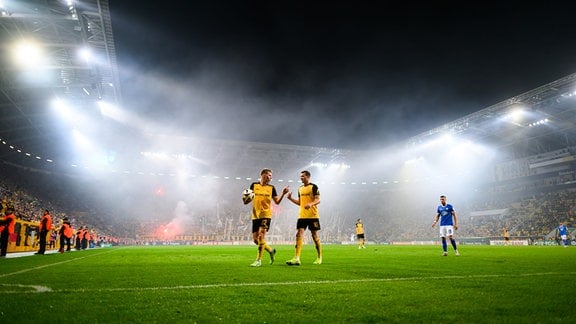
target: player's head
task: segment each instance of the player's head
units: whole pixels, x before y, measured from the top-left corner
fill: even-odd
[[[445,195],[441,195],[440,198],[440,202],[443,204],[441,205],[446,205],[446,197]]]
[[[267,184],[271,181],[272,177],[272,170],[267,168],[263,168],[265,169],[262,169],[260,174],[261,176],[261,181],[263,184]]]
[[[309,180],[311,175],[309,171],[305,170],[303,171],[301,171],[300,176],[301,181],[305,184],[309,183]]]
[[[265,168],[261,170],[260,175],[263,175],[267,173],[272,173],[272,170],[268,168]]]

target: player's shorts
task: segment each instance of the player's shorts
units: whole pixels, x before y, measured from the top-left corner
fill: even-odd
[[[357,239],[364,239],[365,237],[365,235],[363,234],[357,234]]]
[[[303,228],[304,229],[308,228],[309,230],[313,231],[317,231],[321,229],[320,223],[318,218],[300,218],[297,220],[297,224],[296,228],[299,229]]]
[[[568,239],[567,238],[567,235],[561,235],[561,239],[564,240]]]
[[[439,231],[440,237],[453,236],[454,232],[454,228],[453,225],[442,225],[444,226],[440,226],[440,230]]]
[[[262,218],[258,219],[253,219],[252,222],[252,233],[254,233],[258,232],[261,227],[263,227],[267,230],[265,231],[268,232],[270,226],[271,220],[271,218]]]
[[[508,237],[504,237],[505,242],[506,241],[509,241],[511,239]]]

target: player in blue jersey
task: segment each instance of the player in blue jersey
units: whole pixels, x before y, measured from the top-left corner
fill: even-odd
[[[458,229],[457,216],[455,210],[451,204],[447,204],[446,200],[446,196],[442,195],[440,198],[441,205],[438,206],[437,210],[437,214],[435,220],[432,225],[433,228],[438,222],[440,219],[440,235],[442,242],[443,254],[442,252],[443,257],[448,255],[447,248],[447,244],[446,237],[448,236],[453,247],[455,252],[456,257],[460,255],[454,237],[454,231]]]
[[[568,245],[567,233],[568,231],[567,227],[561,222],[560,221],[559,225],[556,230],[556,236],[561,238],[564,247],[566,248]]]

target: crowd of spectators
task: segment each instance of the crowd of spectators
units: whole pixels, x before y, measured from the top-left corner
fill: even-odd
[[[44,210],[49,210],[52,218],[53,230],[57,231],[61,225],[64,218],[68,218],[73,228],[89,228],[97,240],[104,240],[108,241],[115,240],[114,236],[109,234],[105,227],[100,226],[107,222],[101,222],[96,213],[86,212],[82,200],[74,197],[74,191],[63,190],[52,182],[50,184],[51,188],[48,192],[43,186],[41,175],[36,175],[37,181],[31,181],[30,171],[1,165],[0,172],[3,176],[0,180],[0,211],[3,215],[4,211],[9,207],[13,207],[15,211],[15,216],[21,220],[34,223],[38,223],[43,215]],[[34,226],[29,229],[34,231]]]
[[[188,201],[171,200],[165,196],[152,204],[156,210],[149,211],[159,217],[144,218],[136,211],[134,217],[116,217],[110,214],[111,208],[96,208],[77,192],[53,186],[48,195],[44,187],[38,187],[36,182],[17,180],[31,178],[17,175],[19,171],[10,170],[14,177],[5,177],[0,180],[0,194],[3,210],[8,206],[15,207],[17,217],[27,221],[39,221],[44,209],[50,210],[56,227],[65,216],[70,220],[74,228],[86,226],[105,236],[121,237],[127,242],[143,242],[151,240],[173,240],[177,235],[203,240],[236,241],[251,241],[249,208],[241,203],[240,194],[246,183],[222,186],[217,190],[210,204],[205,204],[206,196],[191,197]],[[322,241],[336,243],[354,240],[354,222],[361,217],[365,225],[367,239],[372,242],[383,243],[398,241],[437,241],[437,231],[430,228],[438,203],[436,195],[418,192],[410,188],[395,190],[374,189],[352,190],[345,186],[341,187],[325,185],[322,189],[322,202],[320,209],[322,229],[320,233]],[[465,200],[460,197],[456,200],[448,199],[457,211],[459,222],[458,238],[474,237],[502,238],[504,226],[508,228],[512,238],[543,239],[555,229],[559,221],[564,221],[570,227],[575,227],[576,188],[564,187],[557,190],[535,191],[530,195],[500,196],[488,191],[467,195]],[[293,240],[297,211],[293,206],[282,204],[277,206],[269,234],[271,240],[290,242]],[[178,204],[186,204],[188,209],[180,216],[169,210]],[[502,212],[478,216],[478,212],[498,210]],[[54,183],[55,176],[51,175],[50,181],[43,182]]]

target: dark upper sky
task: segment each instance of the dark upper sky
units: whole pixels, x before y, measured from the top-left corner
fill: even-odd
[[[539,1],[509,2],[405,1],[400,4],[357,1],[210,1],[133,2],[111,1],[111,11],[125,107],[158,122],[167,132],[217,138],[302,145],[363,149],[384,147],[394,141],[404,139],[576,72],[576,24],[570,4]]]

